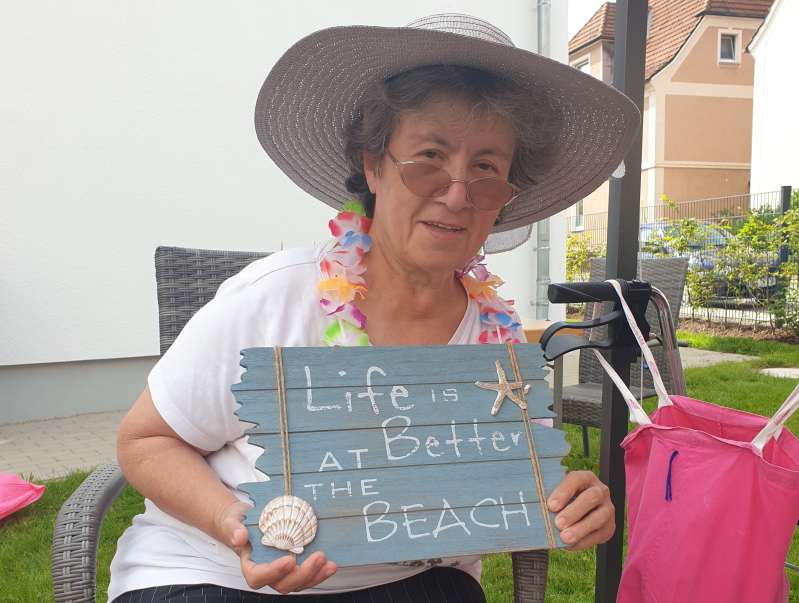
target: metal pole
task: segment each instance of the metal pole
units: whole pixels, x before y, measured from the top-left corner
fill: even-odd
[[[609,542],[598,547],[597,556],[595,601],[611,603],[616,600],[621,575],[625,509],[625,479],[623,453],[620,444],[627,433],[628,411],[624,401],[607,375],[603,382],[602,426],[600,451],[600,478],[609,488],[615,508],[616,533]],[[625,160],[626,171],[622,180],[611,179],[608,215],[608,234],[606,278],[636,278],[640,211],[641,130]],[[614,50],[613,85],[631,98],[641,110],[643,105],[645,45],[647,13],[647,0],[617,0]],[[636,354],[633,348],[612,350],[609,359],[611,364],[625,381],[629,383],[630,365]]]
[[[781,212],[783,215],[790,210],[792,191],[792,187],[790,185],[781,187]],[[781,246],[779,254],[779,263],[780,265],[788,261],[788,250],[787,246]]]

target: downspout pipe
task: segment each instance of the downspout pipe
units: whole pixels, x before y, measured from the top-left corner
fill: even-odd
[[[536,280],[535,313],[536,319],[545,320],[549,319],[549,305],[547,293],[548,287],[551,281],[550,276],[550,222],[548,218],[537,222],[536,227],[536,259],[537,265]],[[550,53],[550,26],[551,18],[550,14],[551,0],[536,0],[537,32],[537,54],[548,57]]]

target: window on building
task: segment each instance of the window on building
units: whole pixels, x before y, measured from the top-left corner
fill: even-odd
[[[719,62],[736,63],[738,62],[739,39],[738,33],[721,33],[719,40]]]
[[[576,57],[574,61],[570,61],[570,65],[574,68],[579,70],[590,75],[591,71],[590,54],[586,54],[581,56]]]
[[[584,205],[582,199],[575,204],[574,208],[574,212],[571,231],[580,231],[584,229]]]

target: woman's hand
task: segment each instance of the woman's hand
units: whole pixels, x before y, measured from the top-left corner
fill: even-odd
[[[251,560],[251,548],[248,537],[248,532],[242,521],[246,512],[252,507],[242,502],[235,502],[224,509],[217,520],[218,528],[217,533],[223,535],[224,540],[240,557],[242,574],[250,588],[257,589],[268,586],[283,594],[299,591],[317,585],[335,573],[337,568],[335,563],[328,561],[322,552],[314,552],[299,567],[293,557],[288,555],[269,563],[258,564]]]
[[[609,540],[615,531],[615,510],[610,498],[608,487],[598,479],[592,471],[573,471],[568,474],[549,496],[547,503],[550,510],[557,513],[555,524],[560,531],[561,540],[567,545],[569,550],[581,550]]]

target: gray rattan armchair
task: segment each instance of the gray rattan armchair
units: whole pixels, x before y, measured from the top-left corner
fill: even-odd
[[[127,483],[118,465],[112,463],[101,466],[94,470],[62,506],[56,519],[52,547],[52,574],[54,593],[56,602],[86,603],[95,601],[97,550],[101,522],[107,511]],[[159,314],[160,354],[165,352],[194,313],[212,298],[221,283],[251,262],[269,254],[259,253],[219,251],[170,247],[159,247],[155,254],[156,279]],[[547,551],[531,551],[512,554],[515,602],[543,602],[546,587],[549,555]]]
[[[579,376],[577,384],[563,387],[562,402],[563,422],[582,426],[584,455],[588,456],[588,427],[601,427],[601,415],[602,384],[604,371],[591,350],[579,350]],[[669,302],[673,323],[677,326],[689,261],[685,258],[649,258],[640,260],[638,266],[638,276],[663,292]],[[634,393],[647,397],[655,395],[651,377],[648,371],[644,371],[643,390],[641,380],[641,364],[640,359],[631,366],[631,388]],[[669,393],[685,393],[675,391],[671,372],[662,346],[653,346],[653,353]],[[591,261],[589,276],[589,281],[602,281],[605,277],[605,259],[599,258]],[[647,310],[647,319],[652,328],[652,334],[657,337],[660,328],[654,308],[651,303]],[[594,309],[592,304],[586,304],[585,320],[592,318]],[[594,336],[601,340],[606,333],[603,326]]]
[[[127,483],[117,464],[106,464],[95,469],[62,506],[57,516],[53,536],[51,569],[55,599],[59,602],[95,602],[96,555],[101,521],[108,509]],[[213,298],[219,285],[251,262],[269,254],[258,253],[203,250],[172,247],[158,247],[155,253],[156,282],[159,313],[160,354],[165,352],[194,313]]]

